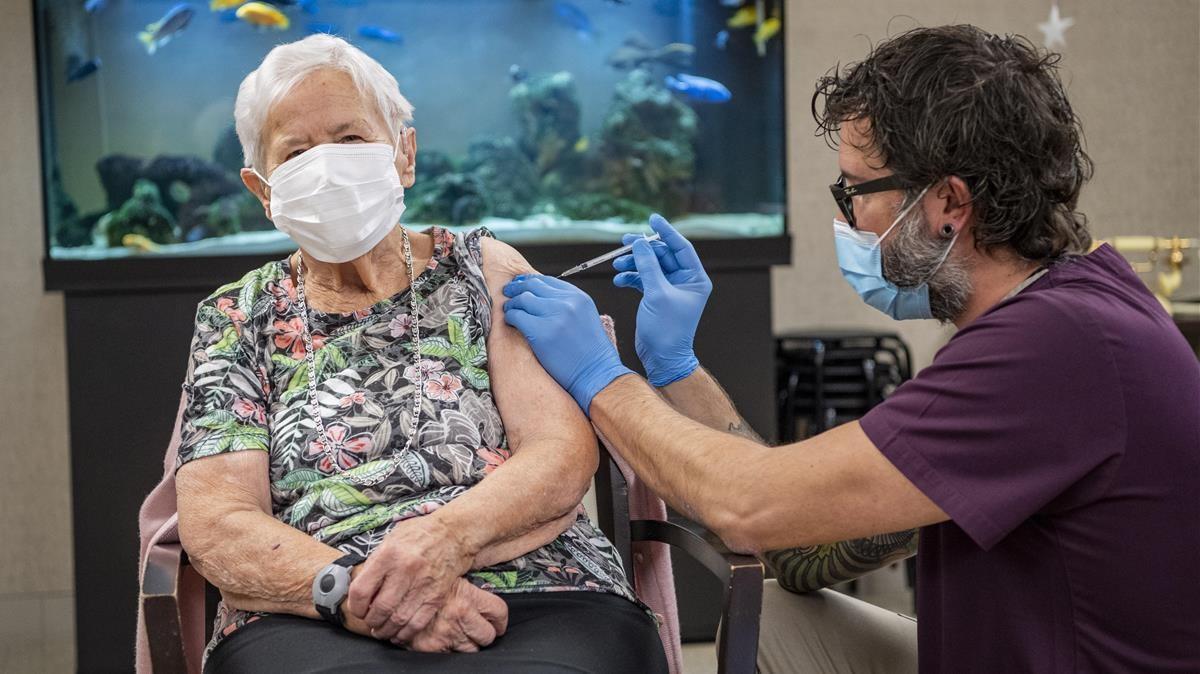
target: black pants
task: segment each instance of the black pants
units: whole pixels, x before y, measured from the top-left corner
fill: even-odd
[[[414,672],[512,674],[563,672],[664,674],[669,670],[654,621],[633,603],[613,595],[581,591],[500,595],[510,608],[507,632],[487,648],[477,653],[418,653],[355,634],[325,622],[287,615],[271,615],[238,629],[215,648],[205,667],[205,674],[331,672]]]

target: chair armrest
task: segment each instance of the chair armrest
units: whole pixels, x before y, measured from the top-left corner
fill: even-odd
[[[722,616],[717,645],[719,674],[753,674],[756,670],[757,655],[764,575],[764,565],[755,557],[732,552],[713,534],[702,536],[675,523],[655,520],[635,520],[630,523],[632,540],[660,542],[681,549],[698,561],[724,584]]]
[[[148,550],[141,588],[142,615],[146,631],[152,668],[154,672],[186,674],[188,670],[184,649],[179,598],[186,562],[186,554],[179,543],[161,543],[153,546]]]

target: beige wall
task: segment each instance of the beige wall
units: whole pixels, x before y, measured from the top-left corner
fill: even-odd
[[[39,262],[42,252],[39,165],[29,2],[4,0],[0,5],[0,184],[0,317],[0,406],[5,422],[0,447],[0,670],[28,672],[72,670],[74,663],[69,479],[62,297],[43,292]],[[1063,11],[1078,20],[1069,33],[1064,65],[1072,99],[1083,120],[1097,168],[1096,180],[1085,190],[1082,206],[1099,234],[1197,232],[1200,204],[1200,2],[1193,0],[1062,0]],[[836,170],[835,156],[810,133],[809,96],[814,79],[834,63],[860,59],[870,42],[914,24],[911,19],[891,19],[906,14],[927,25],[956,21],[973,22],[994,31],[1039,35],[1036,27],[1048,10],[1049,0],[827,1],[789,0],[790,147],[791,217],[794,239],[794,265],[774,272],[775,325],[778,330],[819,326],[896,327],[857,300],[836,271],[829,227],[834,211],[826,187]],[[947,333],[929,324],[904,324],[899,329],[916,349],[918,364],[926,364]]]
[[[1089,216],[1093,234],[1100,238],[1119,234],[1200,235],[1200,0],[1061,0],[1062,13],[1077,20],[1067,32],[1061,72],[1073,105],[1083,122],[1088,150],[1096,164],[1095,178],[1083,191],[1080,209]],[[814,136],[809,102],[816,78],[835,64],[861,60],[873,43],[918,25],[973,23],[993,32],[1024,34],[1040,45],[1042,36],[1037,26],[1047,18],[1051,0],[788,0],[789,142],[789,210],[793,239],[793,266],[776,269],[773,276],[775,330],[846,326],[899,330],[914,349],[918,366],[926,364],[951,332],[927,321],[896,324],[859,301],[837,272],[830,228],[836,210],[826,187],[836,175],[836,155]],[[1200,277],[1194,260],[1184,283],[1200,294]]]
[[[0,670],[15,672],[62,672],[74,669],[73,582],[63,312],[61,295],[43,293],[40,265],[43,248],[37,114],[30,4],[19,0],[0,1],[0,158],[0,317],[0,415],[5,425],[0,437]]]

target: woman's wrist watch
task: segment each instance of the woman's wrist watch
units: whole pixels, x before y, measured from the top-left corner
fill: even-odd
[[[317,611],[323,619],[341,627],[344,622],[341,606],[347,595],[351,579],[351,569],[366,560],[362,556],[355,554],[346,554],[325,567],[315,576],[312,587],[313,602]]]

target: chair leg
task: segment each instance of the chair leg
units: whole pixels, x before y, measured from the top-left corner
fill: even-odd
[[[732,567],[725,594],[724,619],[718,635],[718,674],[753,674],[756,670],[760,617],[762,605],[763,579],[762,568],[748,565]]]

